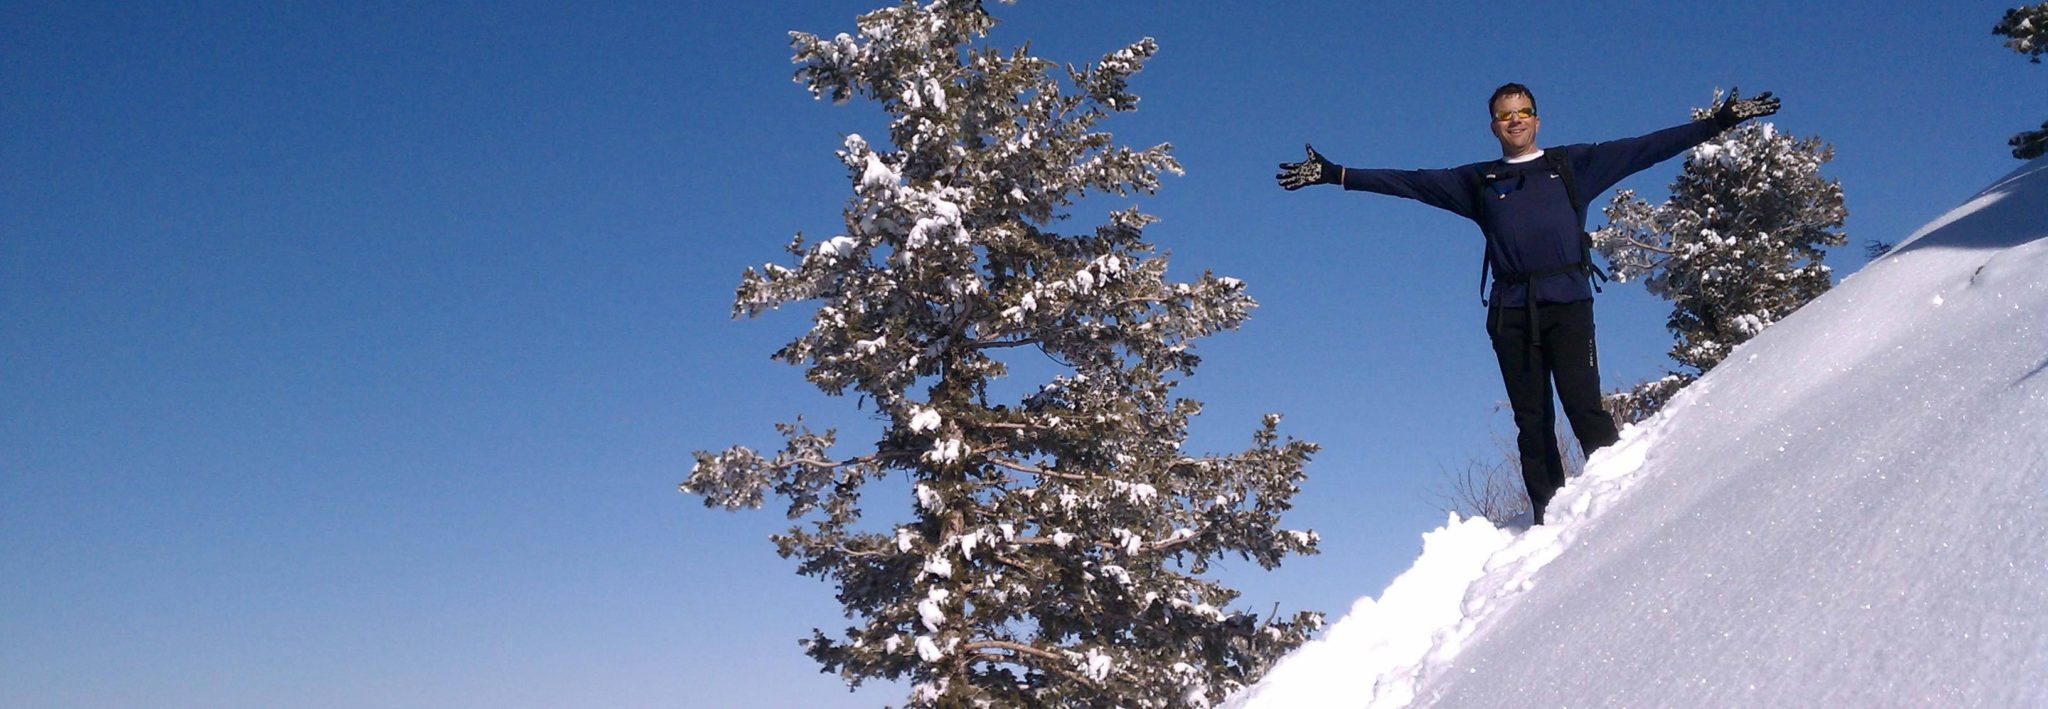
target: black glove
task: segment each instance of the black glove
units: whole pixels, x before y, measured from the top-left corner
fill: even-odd
[[[1723,129],[1730,128],[1747,119],[1775,114],[1779,110],[1780,101],[1767,91],[1760,95],[1749,99],[1741,99],[1736,88],[1731,87],[1727,97],[1713,114],[1714,121]]]
[[[1341,182],[1342,168],[1338,165],[1327,160],[1313,149],[1312,145],[1305,145],[1307,156],[1302,162],[1284,163],[1279,164],[1280,173],[1276,174],[1276,179],[1281,187],[1290,191],[1317,184],[1337,184]]]

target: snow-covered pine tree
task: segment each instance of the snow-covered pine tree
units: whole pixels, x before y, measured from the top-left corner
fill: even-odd
[[[2038,64],[2044,54],[2048,54],[2048,1],[2037,5],[2009,8],[1993,30],[1993,34],[2007,38],[2005,46],[2020,54],[2027,56],[2030,62]],[[2009,140],[2015,159],[2030,160],[2048,153],[2048,121],[2044,121],[2040,129],[2021,132]]]
[[[1746,122],[1692,149],[1664,204],[1652,206],[1629,190],[1619,190],[1604,211],[1611,222],[1593,233],[1596,246],[1610,262],[1615,280],[1643,279],[1648,290],[1674,303],[1667,325],[1677,339],[1669,355],[1686,369],[1610,397],[1608,405],[1623,422],[1645,419],[1680,388],[1718,364],[1730,350],[1832,287],[1822,248],[1847,243],[1841,228],[1847,215],[1839,182],[1821,176],[1820,167],[1833,158],[1833,148],[1816,138],[1799,138],[1779,133],[1772,123]],[[1694,110],[1694,119],[1708,117],[1724,96],[1717,90],[1711,106]]]
[[[1317,612],[1267,618],[1228,608],[1238,593],[1204,576],[1221,556],[1236,555],[1272,569],[1288,554],[1315,552],[1314,533],[1278,528],[1316,446],[1277,434],[1278,415],[1269,415],[1240,454],[1189,455],[1180,448],[1199,403],[1171,395],[1199,361],[1188,348],[1199,337],[1239,326],[1255,304],[1240,281],[1207,274],[1192,282],[1166,282],[1166,259],[1141,237],[1152,218],[1130,207],[1086,234],[1047,230],[1083,195],[1151,193],[1163,172],[1180,171],[1167,145],[1133,151],[1092,127],[1108,114],[1137,107],[1127,82],[1157,50],[1149,38],[1065,71],[1025,51],[984,46],[994,20],[979,1],[941,0],[922,6],[910,1],[860,16],[858,36],[791,33],[798,79],[818,97],[873,99],[890,117],[888,147],[849,135],[839,153],[853,184],[841,234],[814,245],[799,236],[788,247],[795,264],[746,271],[735,301],[735,317],[809,299],[820,302],[810,330],[775,354],[831,395],[854,391],[875,406],[886,427],[871,451],[836,456],[835,434],[782,423],[783,449],[768,457],[744,447],[701,453],[682,488],[726,508],[758,507],[769,494],[786,499],[794,527],[774,539],[782,556],[799,560],[799,573],[835,581],[852,626],[837,638],[815,631],[806,653],[853,685],[870,678],[908,679],[915,706],[1206,706],[1252,681],[1322,624]],[[905,520],[888,532],[856,529],[863,485],[894,472],[913,483]],[[1033,392],[1008,403],[991,403],[990,384],[1009,375],[1001,355],[1013,351],[1065,365]]]

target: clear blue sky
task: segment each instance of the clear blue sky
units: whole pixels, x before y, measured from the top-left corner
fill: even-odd
[[[831,154],[848,131],[881,139],[883,116],[871,105],[817,103],[790,81],[786,31],[845,32],[871,3],[209,3],[196,7],[70,1],[0,3],[0,516],[0,706],[833,706],[897,701],[895,687],[849,695],[798,652],[796,638],[843,624],[827,585],[795,575],[765,538],[786,525],[778,511],[719,513],[676,491],[697,449],[774,445],[773,423],[802,414],[860,444],[872,428],[850,400],[825,397],[768,355],[806,325],[802,308],[735,323],[729,304],[742,267],[775,260],[794,231],[829,238],[850,186]],[[2014,166],[2003,141],[2048,116],[2048,70],[2002,48],[1988,30],[2009,2],[1582,4],[1497,7],[1319,2],[1233,5],[1029,1],[1005,7],[994,42],[1077,63],[1151,35],[1163,50],[1135,83],[1142,109],[1104,125],[1130,145],[1172,142],[1188,171],[1143,204],[1182,278],[1209,269],[1244,279],[1263,306],[1247,328],[1200,343],[1206,364],[1182,391],[1209,404],[1190,449],[1241,449],[1262,412],[1285,412],[1285,432],[1324,444],[1291,524],[1322,531],[1325,551],[1271,574],[1228,568],[1250,606],[1344,611],[1354,597],[1376,593],[1415,556],[1420,533],[1442,522],[1428,492],[1442,476],[1511,434],[1476,303],[1478,238],[1470,224],[1411,202],[1326,189],[1283,194],[1270,175],[1310,140],[1337,162],[1384,167],[1441,167],[1492,156],[1483,98],[1504,80],[1532,85],[1544,112],[1545,145],[1623,137],[1678,123],[1718,85],[1778,92],[1780,129],[1833,142],[1854,244],[1829,258],[1845,274],[1860,265],[1862,240],[1899,238]],[[1609,287],[1599,313],[1607,382],[1622,385],[1663,371],[1665,305],[1632,286]],[[1677,171],[1676,160],[1623,183],[1655,196]],[[910,500],[879,495],[869,518],[900,517]],[[1086,230],[1111,203],[1090,202],[1072,224]]]

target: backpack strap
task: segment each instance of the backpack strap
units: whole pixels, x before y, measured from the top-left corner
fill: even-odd
[[[1570,161],[1564,150],[1560,148],[1546,151],[1544,157],[1554,172],[1559,175],[1574,211],[1580,219],[1582,225],[1587,216],[1586,207],[1580,200],[1580,196],[1577,189]]]
[[[1498,174],[1490,170],[1494,163],[1487,163],[1476,169],[1469,186],[1480,218],[1473,220],[1479,225],[1484,242],[1482,249],[1482,266],[1479,283],[1479,291],[1482,307],[1492,307],[1488,289],[1490,278],[1490,269],[1496,249],[1496,242],[1491,231],[1487,228],[1485,215],[1489,208],[1490,201],[1486,198],[1490,182],[1499,178]]]
[[[1592,257],[1592,239],[1589,232],[1585,231],[1585,226],[1588,215],[1589,203],[1581,201],[1574,177],[1570,159],[1561,148],[1545,152],[1545,158],[1562,182],[1581,227],[1582,264],[1596,292],[1603,292],[1599,283],[1609,280],[1609,276],[1597,266]]]

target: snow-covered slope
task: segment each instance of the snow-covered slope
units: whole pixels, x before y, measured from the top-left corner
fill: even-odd
[[[1895,250],[1751,341],[1647,423],[1599,454],[1551,505],[1551,525],[1525,531],[1457,517],[1424,537],[1424,553],[1379,599],[1361,598],[1347,616],[1231,703],[1249,707],[1442,706],[2048,706],[2048,157],[2029,163],[1901,242]]]

